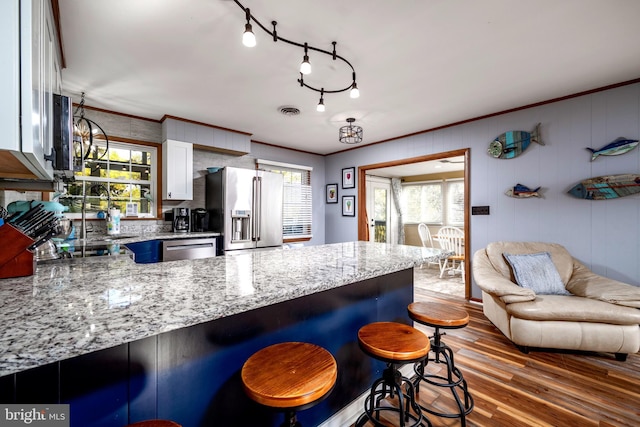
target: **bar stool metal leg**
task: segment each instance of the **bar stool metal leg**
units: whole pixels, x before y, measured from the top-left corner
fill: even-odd
[[[415,391],[414,386],[410,379],[402,376],[396,365],[389,363],[380,378],[373,383],[370,393],[365,400],[365,412],[360,416],[355,425],[358,427],[365,425],[369,420],[376,426],[384,427],[389,425],[380,421],[380,415],[386,412],[390,412],[397,413],[399,417],[400,427],[408,427],[431,426],[429,420],[423,417],[420,406],[415,400]],[[382,400],[388,396],[392,398],[397,395],[398,402],[398,406],[391,406],[381,405]],[[402,390],[404,386],[407,390]]]
[[[435,331],[431,341],[431,349],[434,353],[434,357],[429,357],[414,364],[414,370],[416,375],[413,380],[414,385],[416,389],[416,393],[419,393],[419,387],[421,380],[434,386],[448,388],[452,394],[458,408],[458,412],[450,413],[439,412],[427,407],[420,405],[422,410],[434,415],[445,418],[460,418],[462,427],[466,426],[466,416],[473,410],[474,404],[473,398],[468,390],[467,383],[463,376],[462,372],[455,366],[454,359],[454,354],[450,347],[441,342],[441,333],[439,328],[435,326]],[[446,376],[425,373],[425,367],[429,362],[446,364],[447,370]]]
[[[431,427],[431,423],[423,413],[420,406],[415,397],[416,391],[412,380],[402,375],[398,368],[403,365],[412,364],[427,357],[429,352],[430,344],[428,337],[421,332],[407,325],[391,322],[376,322],[362,327],[358,333],[358,338],[361,349],[368,355],[386,363],[386,367],[383,371],[381,377],[374,381],[365,399],[364,410],[356,422],[355,427],[361,427],[370,423],[377,427],[389,427],[390,417],[401,427]],[[388,397],[395,401],[383,401]],[[388,415],[385,420],[381,418]]]

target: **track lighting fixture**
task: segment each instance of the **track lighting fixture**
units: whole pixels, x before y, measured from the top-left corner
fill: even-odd
[[[351,87],[350,93],[350,97],[356,99],[354,98],[358,98],[360,94],[359,95],[359,90],[355,81],[355,77],[354,80],[354,82]]]
[[[324,100],[323,98],[324,92],[324,88],[322,88],[321,91],[321,96],[319,102],[317,106],[317,111],[320,112],[324,112],[325,110]]]
[[[243,35],[243,43],[245,46],[252,47],[256,45],[256,39],[252,29],[251,21],[272,37],[274,42],[281,41],[296,46],[304,48],[304,54],[302,63],[300,65],[298,82],[300,86],[321,93],[320,100],[317,106],[317,111],[321,112],[325,111],[324,98],[324,93],[337,93],[349,91],[350,98],[359,98],[359,90],[356,81],[356,75],[355,70],[351,63],[343,57],[337,54],[336,47],[336,41],[332,42],[332,51],[325,50],[312,46],[307,43],[300,43],[286,39],[278,35],[276,30],[277,22],[271,21],[272,27],[271,31],[262,24],[250,13],[250,9],[243,6],[238,0],[233,1],[245,12],[246,18],[245,31]],[[328,55],[334,60],[339,60],[348,65],[352,72],[352,78],[348,85],[342,88],[334,89],[317,88],[304,82],[304,75],[311,73],[311,65],[309,59],[309,50],[319,53]],[[356,126],[360,131],[363,129]]]
[[[300,66],[300,73],[301,73],[306,75],[311,73],[311,65],[309,61],[308,50],[308,45],[309,44],[305,43],[303,60]]]
[[[246,18],[247,22],[245,25],[245,30],[243,34],[243,44],[247,47],[254,47],[256,44],[256,39],[254,34],[252,30],[252,25],[250,24],[250,20],[251,16],[249,7],[246,10]]]

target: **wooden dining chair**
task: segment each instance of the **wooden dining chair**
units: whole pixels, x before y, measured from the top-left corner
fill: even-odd
[[[418,226],[418,233],[423,247],[427,248],[427,247],[431,248],[435,247],[432,236],[429,229],[427,225],[421,222]],[[431,261],[427,263],[427,267],[433,265],[437,265],[440,269],[442,261],[437,262]],[[419,266],[422,268],[422,265]]]
[[[463,230],[457,227],[449,226],[444,226],[437,232],[437,238],[441,246],[444,250],[454,252],[454,254],[443,261],[440,266],[440,278],[444,277],[444,273],[450,271],[454,273],[460,273],[464,282],[465,269],[464,268],[465,257],[464,246],[464,234]]]

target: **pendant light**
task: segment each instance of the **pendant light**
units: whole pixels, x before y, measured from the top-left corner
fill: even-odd
[[[347,118],[348,125],[340,128],[339,133],[339,142],[346,144],[356,144],[362,142],[363,136],[363,131],[362,127],[353,124],[356,120],[353,118]]]

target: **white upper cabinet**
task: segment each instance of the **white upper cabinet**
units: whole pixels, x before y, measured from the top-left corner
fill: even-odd
[[[51,5],[49,0],[1,0],[0,5],[0,50],[3,56],[0,62],[0,103],[3,114],[0,120],[0,149],[4,151],[0,155],[0,177],[29,178],[53,180],[53,163],[45,158],[52,154],[53,140],[53,94],[61,92],[59,49]]]
[[[162,145],[163,184],[163,200],[193,200],[193,147],[192,143],[173,140],[165,140]]]

